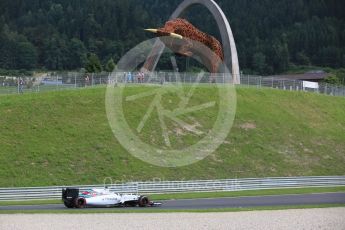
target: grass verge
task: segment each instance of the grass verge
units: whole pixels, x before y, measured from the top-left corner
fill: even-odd
[[[242,191],[220,192],[211,192],[189,193],[167,194],[156,194],[149,196],[153,200],[160,200],[183,199],[187,199],[210,198],[216,198],[231,197],[254,196],[280,195],[303,194],[320,193],[341,192],[345,192],[345,186],[338,187],[334,187],[326,188],[328,187],[306,188],[302,188],[280,189],[254,190],[250,191]]]
[[[177,168],[167,168],[152,165],[134,157],[120,144],[114,136],[107,120],[105,105],[105,88],[82,89],[32,94],[2,96],[0,100],[0,187],[27,187],[61,185],[102,184],[105,178],[111,177],[114,182],[151,181],[197,180],[237,178],[345,175],[345,159],[344,155],[345,145],[345,98],[324,96],[310,93],[285,91],[270,89],[238,88],[236,116],[231,131],[222,144],[212,154],[194,164]],[[215,101],[214,106],[189,113],[178,117],[183,123],[165,118],[165,133],[170,136],[171,147],[166,145],[159,117],[156,110],[146,122],[141,132],[136,131],[155,96],[149,96],[123,102],[125,119],[123,121],[140,140],[156,148],[166,150],[177,149],[182,150],[202,141],[212,128],[219,111],[220,99],[218,91],[214,86],[203,85],[196,88],[188,104],[189,109]],[[175,111],[182,100],[175,92],[167,91],[161,101],[167,111]],[[127,87],[123,95],[130,97],[142,94],[150,93],[158,87]],[[189,93],[190,87],[186,86],[183,93]],[[201,132],[190,132],[192,126]]]

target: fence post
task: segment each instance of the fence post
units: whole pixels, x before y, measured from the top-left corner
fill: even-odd
[[[17,77],[17,93],[20,94],[20,78]]]

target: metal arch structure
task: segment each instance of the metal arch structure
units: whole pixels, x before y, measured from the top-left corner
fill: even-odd
[[[221,35],[223,49],[224,55],[224,61],[227,67],[232,70],[233,82],[235,84],[240,84],[240,74],[238,57],[236,45],[230,25],[224,13],[217,3],[213,0],[184,0],[171,15],[170,20],[177,18],[185,11],[192,6],[198,4],[205,6],[211,13],[216,21],[219,30]],[[154,70],[165,47],[163,43],[158,40],[157,41],[152,51],[145,64],[151,67],[150,71]]]

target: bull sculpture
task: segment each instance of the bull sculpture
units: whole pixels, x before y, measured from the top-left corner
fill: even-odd
[[[146,29],[146,31],[154,33],[157,37],[161,37],[161,41],[169,48],[179,55],[188,57],[195,56],[200,58],[202,63],[204,64],[211,73],[218,73],[220,66],[224,59],[223,51],[221,43],[214,37],[203,32],[198,29],[186,20],[184,19],[178,18],[166,22],[164,28],[154,29]],[[148,62],[144,64],[144,69],[150,69],[149,65],[153,63]],[[205,46],[210,49],[205,52]]]

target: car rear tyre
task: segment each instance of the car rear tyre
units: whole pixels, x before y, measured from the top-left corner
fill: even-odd
[[[64,202],[65,207],[70,208],[74,208],[74,207],[73,203],[65,201]]]

